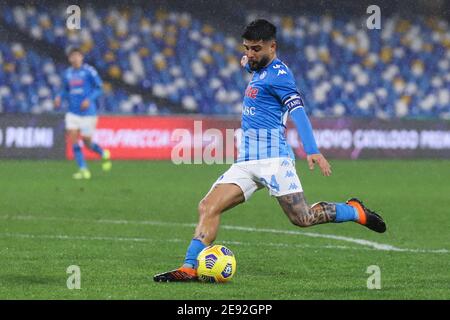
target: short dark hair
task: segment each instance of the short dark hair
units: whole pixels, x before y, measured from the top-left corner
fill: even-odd
[[[84,55],[83,50],[82,52],[81,48],[77,47],[69,47],[66,51],[67,56],[69,56],[73,53],[77,52],[83,55]]]
[[[246,26],[242,35],[242,38],[248,40],[252,41],[256,41],[263,40],[263,41],[274,40],[276,39],[276,28],[273,24],[268,21],[264,19],[258,19],[251,22]]]

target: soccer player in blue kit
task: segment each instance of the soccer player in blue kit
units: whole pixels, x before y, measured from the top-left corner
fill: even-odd
[[[304,104],[297,88],[293,74],[289,69],[276,55],[276,27],[266,20],[258,19],[247,25],[242,36],[245,54],[241,63],[253,76],[246,90],[243,103],[242,124],[243,135],[237,161],[213,185],[210,191],[199,203],[199,221],[193,238],[187,250],[184,263],[180,268],[153,276],[154,280],[162,282],[181,281],[194,281],[198,279],[196,272],[198,253],[215,240],[219,227],[221,214],[227,210],[248,200],[255,191],[265,187],[271,195],[276,197],[283,211],[294,225],[301,227],[307,227],[319,224],[353,221],[379,233],[385,232],[386,226],[381,216],[364,206],[360,200],[352,198],[345,203],[338,203],[321,201],[310,206],[306,202],[301,184],[296,172],[293,152],[285,138],[286,122],[289,114],[295,125],[305,148],[308,164],[311,171],[316,163],[324,176],[330,176],[331,172],[330,164],[320,152],[316,144],[310,122],[305,112]]]
[[[63,77],[63,84],[61,92],[55,99],[55,107],[59,108],[63,99],[67,99],[69,107],[65,117],[65,122],[66,130],[72,146],[75,159],[80,170],[73,175],[73,179],[91,179],[91,174],[86,163],[79,141],[80,136],[87,147],[101,156],[103,161],[102,168],[105,171],[109,171],[112,165],[110,159],[110,154],[109,150],[104,150],[97,144],[92,141],[92,136],[95,130],[97,121],[97,105],[96,100],[102,93],[102,82],[96,70],[91,66],[83,62],[84,58],[82,51],[78,48],[71,48],[68,52],[68,59],[71,67],[65,70]]]

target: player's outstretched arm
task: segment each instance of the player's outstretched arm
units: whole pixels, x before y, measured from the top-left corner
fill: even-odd
[[[54,105],[56,109],[60,108],[61,104],[63,99],[67,98],[69,90],[69,87],[67,79],[64,75],[63,78],[63,82],[61,90],[56,96],[54,100]]]
[[[331,176],[331,166],[325,158],[320,152],[317,146],[313,133],[312,126],[306,113],[304,109],[302,101],[300,97],[293,97],[288,106],[290,110],[290,115],[296,126],[301,139],[304,146],[305,151],[307,154],[307,159],[309,167],[312,171],[314,169],[314,165],[317,164],[321,170],[322,174],[325,176]]]
[[[87,69],[90,79],[89,77],[91,87],[91,91],[87,97],[82,101],[81,108],[83,109],[87,109],[91,104],[93,102],[100,96],[103,94],[103,83],[98,73],[93,67],[89,66],[88,65]]]
[[[83,101],[84,107],[85,108],[89,107],[91,101],[94,101],[103,94],[103,83],[98,73],[94,68],[90,67],[88,69],[91,80],[92,90],[88,97]]]

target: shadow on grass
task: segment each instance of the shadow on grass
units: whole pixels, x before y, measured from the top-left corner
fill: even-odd
[[[3,288],[8,287],[20,286],[41,285],[55,285],[64,286],[66,285],[65,281],[67,280],[64,277],[56,276],[28,275],[22,275],[10,274],[8,275],[4,275],[0,276],[0,283]]]

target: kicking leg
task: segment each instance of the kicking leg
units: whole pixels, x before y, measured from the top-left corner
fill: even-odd
[[[228,183],[226,184],[218,184],[201,200],[198,207],[199,221],[195,231],[194,237],[191,242],[187,250],[184,263],[182,267],[178,269],[154,276],[154,281],[189,281],[196,280],[197,257],[201,250],[212,243],[216,238],[220,222],[220,214],[245,201],[244,195],[240,187],[234,184]]]
[[[293,224],[297,226],[304,227],[336,221],[336,208],[334,203],[319,202],[311,207],[306,203],[303,192],[299,192],[277,197],[277,199],[283,210]]]
[[[82,138],[84,143],[88,148],[96,153],[102,157],[102,162],[103,160],[102,167],[103,171],[107,171],[111,170],[112,164],[110,158],[110,151],[106,149],[102,149],[98,144],[93,142],[91,136],[83,136]]]
[[[90,136],[82,136],[82,139],[86,147],[98,154],[98,155],[103,156],[103,149],[97,144],[92,142],[92,137]]]
[[[302,227],[306,227],[331,222],[340,223],[338,222],[354,221],[365,226],[374,231],[381,233],[385,232],[386,226],[383,220],[379,215],[367,208],[358,199],[352,198],[345,203],[339,203],[319,202],[309,206],[306,202],[303,192],[300,192],[278,197],[277,198],[283,210],[293,224]]]
[[[73,151],[74,157],[79,168],[79,171],[74,174],[73,177],[75,179],[89,179],[90,177],[90,173],[87,167],[85,159],[82,151],[78,141],[79,135],[80,134],[79,130],[73,129],[68,129],[67,132],[68,137],[73,149]]]

